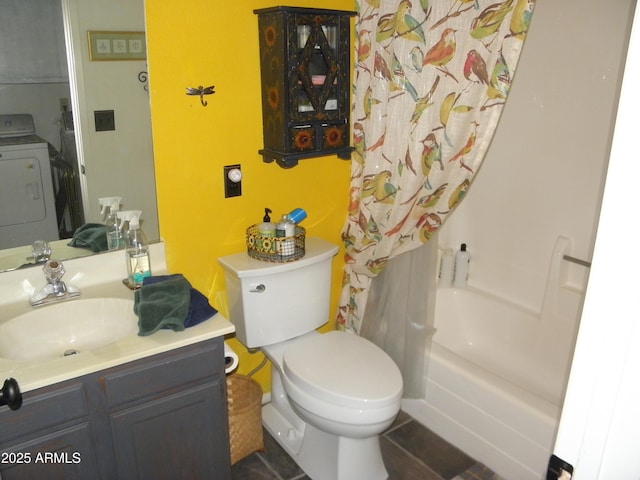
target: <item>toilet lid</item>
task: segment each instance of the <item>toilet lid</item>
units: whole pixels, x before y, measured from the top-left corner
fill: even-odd
[[[334,331],[323,334],[314,335],[294,344],[285,350],[283,357],[283,369],[289,380],[309,394],[328,402],[349,407],[368,409],[384,407],[399,401],[402,394],[402,379],[399,369],[390,357],[374,344],[363,338],[351,333]]]

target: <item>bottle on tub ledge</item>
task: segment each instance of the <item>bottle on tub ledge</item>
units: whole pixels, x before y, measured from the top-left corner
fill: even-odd
[[[453,280],[455,259],[453,251],[451,248],[447,248],[442,251],[440,266],[439,277],[439,281],[438,283],[440,287],[451,287]]]
[[[144,278],[151,276],[149,247],[146,236],[140,227],[139,219],[142,213],[140,210],[125,211],[118,212],[118,217],[121,221],[121,228],[128,220],[128,230],[124,236],[127,273],[127,278],[123,280],[123,283],[133,290],[141,287]]]
[[[459,250],[456,253],[455,258],[453,279],[452,286],[455,287],[466,287],[468,278],[470,258],[466,243],[462,243]]]

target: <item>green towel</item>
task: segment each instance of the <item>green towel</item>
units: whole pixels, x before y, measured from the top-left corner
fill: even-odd
[[[191,296],[191,285],[181,274],[158,283],[145,285],[135,292],[134,311],[138,316],[139,336],[147,336],[162,328],[169,328],[175,331],[183,331],[185,327],[184,323],[189,311]]]
[[[108,250],[107,237],[107,226],[102,224],[94,223],[87,223],[78,228],[75,232],[72,239],[68,244],[69,246],[89,249],[93,252],[96,253]]]

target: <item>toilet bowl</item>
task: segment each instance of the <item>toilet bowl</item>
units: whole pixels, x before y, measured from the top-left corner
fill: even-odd
[[[402,392],[402,378],[397,366],[384,352],[367,340],[349,333],[333,331],[323,334],[313,332],[289,341],[261,348],[272,363],[272,385],[271,402],[263,407],[263,425],[313,480],[382,480],[388,478],[379,448],[379,434],[390,426],[399,412]]]
[[[332,257],[338,252],[336,246],[317,238],[308,238],[304,258],[285,264],[270,265],[241,253],[219,258],[219,263],[224,267],[230,319],[235,324],[237,339],[249,348],[259,347],[272,363],[270,401],[262,407],[263,425],[312,480],[385,480],[387,476],[379,445],[379,434],[391,425],[399,412],[403,385],[399,369],[388,355],[371,342],[354,334],[335,331],[322,334],[314,330],[328,321],[328,314]]]
[[[356,437],[364,437],[378,434],[392,423],[399,410],[402,391],[402,378],[397,366],[384,352],[367,340],[349,333],[334,331],[323,334],[313,333],[287,347],[283,356],[281,374],[285,390],[294,408],[305,418],[332,434]]]
[[[399,411],[402,392],[402,378],[397,366],[387,355],[369,341],[349,333],[334,331],[323,334],[314,332],[282,344],[262,348],[271,361],[291,405],[302,417],[333,434],[363,437],[378,434],[391,424]]]

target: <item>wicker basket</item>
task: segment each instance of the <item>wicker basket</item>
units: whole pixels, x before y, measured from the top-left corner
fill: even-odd
[[[253,258],[265,261],[282,263],[294,261],[303,257],[305,253],[305,236],[306,232],[304,228],[296,225],[294,235],[285,237],[276,237],[266,236],[259,233],[257,225],[251,225],[246,232],[246,239],[248,254]]]
[[[261,410],[262,388],[256,381],[246,376],[237,374],[227,376],[227,387],[229,430],[230,452],[231,466],[247,456],[255,452],[264,450]]]

